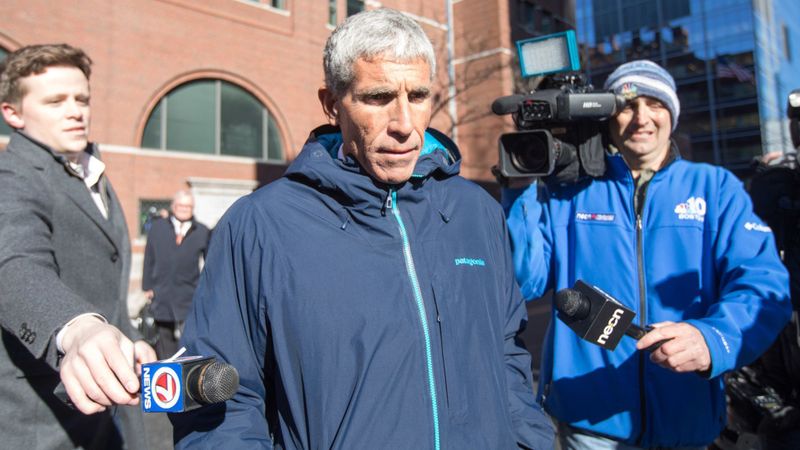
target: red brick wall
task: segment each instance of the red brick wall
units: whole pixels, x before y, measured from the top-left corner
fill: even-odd
[[[490,105],[496,98],[514,93],[510,68],[515,50],[511,41],[508,11],[509,0],[463,0],[453,4],[457,85],[466,89],[458,98],[457,110],[460,123],[457,130],[458,141],[463,154],[462,175],[473,180],[494,181],[490,168],[498,162],[498,137],[503,131],[512,131],[513,125],[509,117],[497,117],[491,113]]]
[[[317,103],[316,90],[322,82],[321,49],[330,30],[326,25],[328,11],[312,6],[323,2],[312,0],[291,0],[288,15],[235,0],[83,0],[76,8],[75,3],[40,0],[5,0],[2,34],[21,44],[65,41],[85,49],[95,62],[92,80],[93,109],[92,138],[100,142],[129,146],[138,146],[141,130],[151,108],[166,88],[174,86],[175,80],[201,76],[205,73],[227,73],[241,80],[273,109],[289,155],[301,144],[309,129],[324,120]]]

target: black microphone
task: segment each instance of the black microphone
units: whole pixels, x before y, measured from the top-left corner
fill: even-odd
[[[640,327],[632,322],[636,315],[633,311],[624,306],[618,301],[600,289],[578,280],[572,288],[561,289],[555,296],[555,306],[558,312],[558,317],[577,334],[583,339],[609,350],[614,350],[624,334],[638,340],[654,328],[650,327]],[[667,340],[662,340],[644,350],[651,352],[655,350]]]
[[[517,94],[498,98],[493,102],[491,108],[493,113],[497,115],[503,115],[507,114],[516,113],[519,109],[521,103],[525,96]]]
[[[141,390],[142,411],[147,412],[183,412],[208,404],[223,402],[231,398],[239,387],[239,374],[233,366],[219,362],[213,357],[192,356],[153,362],[142,365]]]

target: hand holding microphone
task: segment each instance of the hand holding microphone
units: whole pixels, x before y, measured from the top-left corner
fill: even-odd
[[[155,352],[150,346],[141,341],[132,342],[117,328],[92,315],[83,315],[70,322],[64,332],[62,343],[64,354],[60,364],[60,377],[62,381],[54,390],[54,394],[67,404],[86,414],[98,413],[113,405],[134,405],[138,403],[138,394],[139,387],[136,371],[140,364],[155,360]]]
[[[97,358],[94,352],[72,352],[72,334],[66,344],[67,354],[62,362],[61,373],[62,382],[53,391],[54,395],[70,407],[78,409],[86,415],[105,410],[108,405],[135,405],[141,401],[143,412],[184,412],[208,404],[223,402],[231,398],[239,387],[239,374],[233,366],[219,362],[213,357],[194,356],[190,357],[179,357],[185,348],[167,360],[155,361],[155,352],[143,341],[131,342],[114,327],[100,321],[88,322],[90,326],[99,327],[103,333],[91,332],[90,336],[97,341],[107,356],[101,360],[111,368],[93,363]],[[95,381],[99,374],[108,374],[113,382],[112,389]],[[124,354],[130,353],[130,358],[116,357],[117,353]],[[75,327],[72,332],[82,336],[79,332],[81,328]],[[134,370],[142,376],[138,381]],[[95,387],[92,391],[81,386]],[[90,392],[101,392],[91,397]]]
[[[573,288],[566,288],[555,294],[555,306],[558,311],[558,317],[583,339],[609,350],[614,350],[624,334],[637,340],[643,339],[654,328],[650,327],[642,328],[632,322],[636,314],[605,292],[578,279]],[[653,341],[647,340],[647,345],[636,347],[651,352],[659,348],[667,339]]]
[[[662,322],[653,325],[653,331],[644,336],[637,344],[637,349],[645,348],[655,342],[667,342],[667,345],[661,346],[657,351],[653,351],[650,357],[651,361],[665,368],[678,372],[697,372],[702,375],[711,369],[711,361],[709,349],[701,332],[695,327],[687,323]]]
[[[643,328],[632,323],[636,314],[605,292],[578,279],[572,289],[568,288],[560,291],[555,295],[555,306],[558,311],[558,317],[582,338],[609,350],[614,350],[624,334],[639,341],[636,346],[638,350],[644,350],[651,353],[650,360],[665,368],[678,372],[699,372],[701,375],[711,367],[710,353],[702,335],[697,328],[687,323],[661,322]]]

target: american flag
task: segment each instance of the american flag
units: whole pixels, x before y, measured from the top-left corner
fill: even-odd
[[[718,78],[735,78],[740,82],[747,82],[754,83],[755,81],[753,73],[748,69],[734,62],[732,62],[723,56],[717,57],[716,74]]]

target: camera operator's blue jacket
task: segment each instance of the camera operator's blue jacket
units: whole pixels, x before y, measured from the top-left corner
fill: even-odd
[[[480,187],[457,176],[460,163],[455,145],[437,131],[429,130],[412,179],[398,186],[381,185],[368,176],[353,158],[337,159],[341,135],[318,129],[281,179],[237,201],[216,226],[205,267],[182,338],[191,354],[214,355],[238,368],[242,384],[231,400],[172,417],[179,448],[368,449],[465,449],[552,448],[553,427],[536,402],[531,381],[530,356],[519,340],[527,319],[525,304],[516,285],[503,209]]]
[[[718,435],[727,419],[722,374],[752,361],[768,347],[791,315],[787,274],[778,256],[770,229],[753,213],[752,205],[740,181],[726,169],[676,159],[657,172],[648,184],[640,218],[634,210],[635,181],[620,154],[606,156],[608,169],[604,177],[566,186],[533,185],[517,198],[509,212],[508,222],[513,241],[516,274],[526,300],[539,297],[551,288],[556,291],[573,286],[578,278],[597,286],[633,310],[639,326],[663,321],[686,322],[698,328],[709,347],[712,366],[706,377],[693,373],[676,373],[650,362],[648,353],[635,350],[636,341],[625,336],[613,352],[584,341],[554,315],[545,341],[539,393],[547,413],[572,426],[641,446],[696,446],[708,444]],[[514,194],[506,190],[504,204]]]

